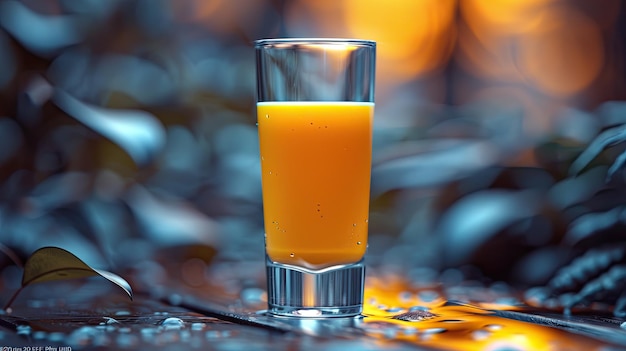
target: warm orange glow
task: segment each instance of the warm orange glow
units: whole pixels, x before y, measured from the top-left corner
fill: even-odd
[[[474,302],[475,306],[459,304],[447,304],[441,296],[429,302],[420,300],[420,292],[426,291],[437,292],[437,287],[413,287],[401,278],[390,276],[368,277],[365,294],[364,317],[364,329],[368,335],[379,338],[382,342],[387,339],[399,340],[437,349],[452,350],[534,350],[599,350],[608,345],[599,341],[553,328],[499,317],[494,315],[490,310],[515,310],[521,307],[497,304]],[[392,317],[402,315],[415,305],[425,309],[424,318],[409,321]]]
[[[604,64],[604,51],[602,34],[598,23],[580,10],[571,5],[559,5],[553,0],[495,0],[491,1],[464,1],[459,4],[467,31],[461,31],[459,39],[459,62],[464,69],[478,76],[497,81],[523,83],[549,96],[561,98],[567,98],[588,88],[598,76]],[[598,17],[613,20],[605,11],[596,11]],[[612,0],[613,8],[617,7]]]
[[[384,1],[372,0],[349,0],[344,2],[344,16],[350,35],[360,35],[372,38],[379,43],[379,55],[381,75],[397,81],[403,81],[437,69],[446,64],[452,51],[456,33],[453,22],[456,5],[456,0],[423,0],[419,1],[409,0]]]
[[[389,1],[367,0],[348,0],[342,1],[324,0],[291,1],[287,14],[288,26],[291,32],[311,36],[334,37],[346,37],[377,40],[377,88],[383,89],[387,86],[400,84],[443,67],[448,61],[454,46],[456,35],[454,20],[456,8],[456,0],[399,0]]]
[[[492,0],[488,1],[474,0],[460,1],[460,7],[465,20],[473,32],[478,33],[481,38],[487,34],[498,36],[507,36],[513,34],[521,34],[533,30],[538,24],[541,15],[540,11],[554,0]]]
[[[568,7],[552,7],[545,10],[539,27],[520,39],[519,64],[526,77],[540,89],[546,93],[557,96],[567,96],[578,92],[589,86],[598,75],[604,63],[604,53],[603,40],[598,25],[582,12]]]
[[[496,81],[513,82],[518,82],[524,79],[516,65],[515,50],[501,48],[497,45],[504,45],[504,40],[493,38],[489,36],[478,37],[476,33],[466,30],[462,30],[459,34],[458,46],[459,50],[459,55],[457,59],[461,67],[466,71],[476,76]],[[471,89],[467,91],[471,93]]]
[[[264,0],[255,0],[245,1],[245,4],[240,1],[216,0],[178,0],[170,2],[171,10],[174,17],[180,21],[200,24],[208,28],[217,33],[234,33],[241,32],[246,23],[264,20],[258,16],[267,4]]]

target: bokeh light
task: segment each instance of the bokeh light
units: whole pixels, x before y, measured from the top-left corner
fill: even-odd
[[[410,81],[443,67],[448,60],[453,50],[456,34],[454,19],[456,8],[456,0],[431,0],[419,1],[403,0],[384,2],[372,0],[358,1],[333,1],[325,0],[321,1],[299,0],[290,2],[287,13],[287,25],[290,33],[296,36],[349,37],[369,39],[377,41],[377,86],[379,90],[384,91],[390,88]]]

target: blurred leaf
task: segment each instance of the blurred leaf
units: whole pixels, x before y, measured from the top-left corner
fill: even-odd
[[[111,272],[95,269],[89,266],[73,254],[63,249],[55,247],[45,247],[37,250],[29,257],[24,266],[24,271],[22,279],[22,286],[13,296],[6,305],[5,310],[9,307],[17,295],[22,289],[30,284],[53,281],[82,278],[99,275],[117,285],[127,293],[132,301],[132,290],[129,284],[122,278]]]
[[[142,165],[151,161],[161,150],[165,143],[166,137],[164,127],[156,117],[148,112],[137,110],[116,110],[103,108],[87,104],[60,90],[55,93],[54,100],[60,108],[71,116],[117,144],[129,154],[137,164]]]
[[[5,255],[16,265],[20,267],[24,266],[18,255],[10,248],[0,243],[0,252],[1,252]]]
[[[458,201],[442,216],[441,221],[437,229],[437,235],[445,245],[445,258],[449,265],[457,265],[466,260],[483,244],[493,238],[505,228],[516,222],[537,215],[541,206],[541,192],[532,190],[515,191],[495,190],[488,190],[469,194]]]
[[[417,187],[437,186],[463,177],[470,173],[483,169],[496,163],[501,155],[499,149],[495,149],[493,144],[487,141],[477,140],[444,139],[442,140],[427,140],[415,142],[404,142],[378,153],[377,158],[373,161],[372,176],[372,193],[376,196],[390,190]]]
[[[599,134],[597,138],[593,140],[590,144],[578,157],[572,164],[570,168],[570,174],[573,175],[580,173],[587,165],[606,148],[617,144],[626,140],[626,125],[622,125],[620,126],[611,128]],[[620,156],[618,159],[611,167],[608,174],[611,175],[624,164],[626,160],[626,156]]]
[[[611,127],[621,125],[626,123],[626,101],[609,101],[602,104],[597,110],[597,115],[600,119],[601,124],[605,127]]]
[[[8,0],[0,3],[0,25],[25,47],[34,52],[41,55],[46,56],[55,52],[65,47],[78,43],[83,40],[87,34],[86,28],[89,23],[77,15],[43,15],[31,10],[28,6],[19,1]]]
[[[209,246],[216,247],[218,243],[218,223],[196,208],[191,202],[171,196],[160,196],[139,185],[131,187],[126,195],[127,204],[135,216],[136,221],[141,227],[141,231],[154,242],[166,246],[186,244],[205,244]]]
[[[564,179],[553,186],[547,193],[549,199],[558,209],[565,209],[568,207],[573,206],[590,198],[605,184],[606,167],[595,167],[586,172],[578,176]]]
[[[626,207],[622,206],[618,206],[607,211],[590,213],[582,215],[573,221],[568,229],[566,236],[564,238],[565,243],[572,246],[576,245],[586,240],[597,239],[601,241],[606,241],[606,238],[601,237],[599,234],[611,228],[623,225],[624,219],[626,216]]]

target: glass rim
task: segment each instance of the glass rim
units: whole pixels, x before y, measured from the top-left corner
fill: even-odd
[[[292,46],[305,45],[344,45],[346,44],[354,46],[376,48],[376,41],[372,40],[341,38],[317,38],[313,37],[311,38],[281,38],[259,39],[254,41],[255,48],[272,47],[286,45]]]

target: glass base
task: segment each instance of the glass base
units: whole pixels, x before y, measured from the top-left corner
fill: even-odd
[[[324,317],[350,317],[358,315],[362,312],[365,271],[365,266],[362,261],[352,264],[340,265],[318,270],[310,270],[290,265],[277,263],[266,258],[268,293],[268,312],[275,315],[284,316],[319,318]]]

